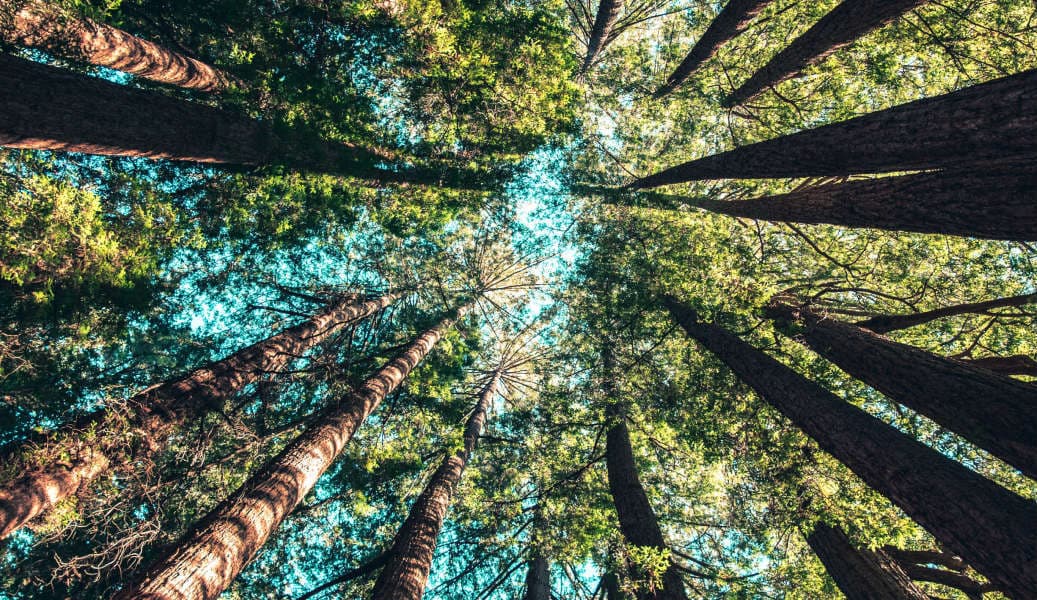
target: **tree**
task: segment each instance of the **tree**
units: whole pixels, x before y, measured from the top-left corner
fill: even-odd
[[[782,299],[776,299],[767,308],[768,315],[786,325],[797,325],[796,337],[820,355],[833,362],[843,370],[892,399],[926,416],[1017,468],[1030,478],[1037,478],[1037,386],[969,364],[936,355],[921,349],[893,341],[864,329],[816,313],[808,306],[795,306]]]
[[[907,12],[925,4],[928,0],[845,0],[806,32],[795,40],[731,94],[725,101],[725,106],[736,106],[744,103],[764,90],[798,74],[805,68],[821,61],[839,49],[850,44],[871,31],[883,26]]]
[[[840,528],[823,523],[817,523],[807,538],[809,545],[848,600],[928,600],[928,596],[921,591],[904,572],[900,565],[881,549],[872,550],[855,547]]]
[[[551,593],[550,574],[550,565],[547,559],[538,554],[530,558],[528,562],[525,583],[525,591],[523,596],[523,600],[550,600],[552,595]]]
[[[1037,376],[1037,362],[1031,357],[1024,355],[1014,355],[1012,356],[997,356],[985,357],[974,359],[963,359],[964,362],[997,372],[1006,375],[1022,375]]]
[[[312,318],[241,350],[225,358],[143,391],[129,399],[130,416],[129,433],[125,432],[124,417],[116,411],[102,410],[91,413],[49,435],[40,443],[34,440],[25,443],[13,454],[23,456],[15,460],[27,465],[28,472],[0,488],[0,537],[4,537],[87,485],[110,467],[126,470],[134,461],[151,458],[165,448],[170,435],[183,425],[221,408],[231,395],[268,373],[280,372],[292,361],[347,325],[370,316],[390,305],[400,295],[390,294],[360,302],[356,296],[348,295]],[[126,437],[134,439],[132,447],[127,446]]]
[[[600,0],[597,12],[590,33],[587,45],[587,51],[580,71],[586,73],[591,67],[606,44],[607,40],[623,6],[623,0]]]
[[[1037,586],[1037,558],[1032,551],[1037,545],[1037,506],[932,449],[839,398],[716,325],[700,322],[694,310],[672,298],[664,298],[663,304],[687,334],[708,349],[769,404],[783,414],[824,449],[930,532],[939,542],[962,557],[1007,593],[1027,597]]]
[[[123,589],[115,598],[171,598],[186,597],[212,599],[220,595],[253,557],[290,512],[303,500],[321,476],[342,452],[364,420],[379,406],[386,396],[403,384],[409,374],[430,352],[446,331],[454,324],[463,309],[440,320],[436,325],[419,336],[393,359],[370,376],[363,384],[343,398],[331,402],[313,420],[310,426],[198,523],[182,541],[159,556],[147,569],[139,580]]]
[[[1037,110],[1037,70],[1020,73],[939,96],[923,99],[816,128],[745,146],[688,162],[636,180],[627,187],[640,189],[697,180],[716,179],[840,176],[852,174],[934,169],[1002,161],[1037,151],[1037,122],[1031,117]]]
[[[1037,293],[1031,293],[976,302],[965,303],[914,313],[890,315],[876,315],[864,320],[855,322],[855,326],[864,328],[878,334],[883,334],[924,324],[937,319],[966,314],[987,314],[991,309],[1010,307],[1020,307],[1030,304],[1037,303]],[[976,359],[972,364],[980,364],[984,359]]]

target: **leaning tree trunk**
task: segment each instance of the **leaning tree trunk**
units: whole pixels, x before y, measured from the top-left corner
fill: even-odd
[[[937,319],[966,314],[981,314],[996,308],[1017,307],[1037,303],[1037,293],[1031,293],[971,303],[964,303],[916,313],[892,315],[878,315],[852,324],[880,334],[908,328],[927,323]],[[1037,214],[1034,214],[1035,226],[1037,226]],[[980,361],[971,361],[976,364]]]
[[[818,63],[839,49],[848,45],[872,31],[885,25],[907,12],[924,4],[929,0],[845,0],[772,59],[726,99],[723,105],[728,107],[742,104],[766,89],[795,76],[808,66]]]
[[[828,176],[930,169],[1000,161],[1017,155],[1029,160],[1037,151],[1037,69],[938,96],[920,100],[828,125],[745,146],[685,163],[635,181],[628,187],[638,189],[696,180]]]
[[[0,487],[0,539],[32,519],[48,511],[58,502],[72,495],[111,466],[118,469],[132,468],[131,463],[152,458],[165,448],[170,435],[183,425],[221,408],[224,402],[234,393],[268,373],[280,371],[290,362],[346,325],[367,317],[390,305],[399,295],[392,294],[359,303],[352,297],[337,303],[329,310],[241,350],[225,358],[143,391],[128,400],[130,433],[135,442],[131,447],[126,442],[124,416],[104,410],[92,414],[47,436],[42,442],[30,441],[12,455],[41,454],[56,457],[64,455],[70,457],[67,462],[57,458]],[[98,434],[85,441],[84,433],[88,429]]]
[[[41,2],[30,0],[10,15],[10,24],[0,21],[0,34],[8,44],[41,49],[53,54],[121,71],[154,81],[206,92],[220,91],[228,86],[228,78],[210,65],[142,39],[122,30],[86,19],[76,19],[65,15]],[[8,0],[4,4],[18,4]]]
[[[321,411],[308,429],[297,437],[231,495],[218,505],[189,532],[180,543],[163,553],[146,571],[142,579],[121,591],[115,598],[124,600],[146,598],[150,600],[214,599],[224,591],[291,511],[315,485],[318,479],[341,453],[365,419],[377,408],[385,397],[399,387],[414,368],[425,358],[456,318],[451,316],[416,338],[408,347],[364,382],[360,387]]]
[[[718,326],[699,322],[695,311],[671,298],[664,298],[663,303],[686,332],[722,360],[743,381],[829,453],[930,532],[946,548],[958,554],[1012,597],[1032,598],[1037,585],[1037,505],[1000,486],[845,401]]]
[[[994,356],[975,359],[963,359],[962,362],[984,368],[1005,375],[1027,375],[1037,377],[1037,362],[1032,357],[1024,355],[1014,355],[1010,356]]]
[[[685,204],[721,214],[768,221],[816,224],[823,223],[849,227],[867,227],[887,230],[942,234],[1002,240],[1037,240],[1037,171],[1032,169],[982,168],[964,171],[956,170],[818,185],[783,194],[747,200],[682,199]]]
[[[528,562],[525,584],[525,589],[522,600],[551,600],[550,569],[550,565],[546,558],[538,554],[535,554]]]
[[[591,67],[606,44],[609,36],[623,6],[623,0],[600,0],[597,13],[588,39],[587,52],[580,73],[586,73]]]
[[[848,600],[929,600],[928,596],[915,585],[897,562],[880,549],[874,551],[855,547],[841,529],[819,522],[807,538],[807,542]]]
[[[730,0],[709,26],[686,57],[668,78],[666,84],[655,93],[656,99],[665,96],[685,82],[701,65],[714,56],[721,46],[741,34],[759,14],[773,0]]]
[[[983,600],[983,593],[998,591],[996,587],[991,584],[977,581],[961,573],[928,567],[916,564],[908,563],[902,565],[904,572],[914,580],[934,583],[958,589],[962,592],[971,600]]]
[[[891,340],[867,330],[815,313],[807,306],[793,306],[776,299],[767,309],[768,315],[783,323],[797,325],[796,338],[855,378],[860,380],[895,401],[929,418],[1017,468],[1030,478],[1037,478],[1037,386],[972,365]]]
[[[500,380],[500,373],[494,373],[492,380],[483,388],[478,402],[466,424],[462,450],[445,458],[413,505],[406,520],[397,533],[386,565],[382,570],[376,582],[371,596],[372,600],[421,600],[431,568],[437,539],[456,488],[467,464],[478,443],[492,400],[496,396]]]

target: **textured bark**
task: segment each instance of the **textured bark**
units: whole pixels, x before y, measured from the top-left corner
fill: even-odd
[[[809,545],[848,600],[929,600],[927,595],[915,585],[900,565],[883,551],[855,547],[842,530],[820,522],[807,538]]]
[[[623,6],[623,0],[600,0],[597,13],[589,37],[587,51],[581,70],[584,74],[589,70],[606,44],[607,40]]]
[[[1037,151],[1037,69],[938,96],[920,100],[828,125],[745,146],[682,164],[633,182],[631,188],[649,188],[692,180],[829,176],[941,168],[1001,160],[1015,156],[1032,157]]]
[[[988,583],[982,583],[956,572],[922,566],[909,563],[902,566],[907,575],[916,581],[925,581],[955,588],[965,593],[970,599],[981,600],[984,593],[996,591],[995,587]]]
[[[101,410],[91,414],[43,439],[25,444],[15,454],[25,454],[37,451],[46,456],[78,456],[71,464],[60,462],[33,470],[0,488],[0,539],[31,520],[42,514],[105,471],[107,466],[124,470],[136,461],[149,459],[165,448],[169,437],[182,425],[220,408],[228,397],[265,374],[282,370],[287,364],[344,326],[371,315],[392,303],[397,295],[389,295],[361,303],[351,297],[302,323],[243,349],[225,358],[143,391],[130,398],[130,433],[139,443],[127,448],[123,416]],[[91,442],[83,442],[81,431],[93,430],[99,433]]]
[[[536,555],[527,562],[528,563],[523,600],[551,600],[550,569],[550,565],[546,558]]]
[[[784,194],[747,200],[728,201],[707,199],[686,199],[685,203],[716,213],[768,221],[817,224],[822,223],[851,227],[865,227],[889,230],[953,235],[1002,240],[1037,240],[1037,172],[1031,168],[1023,170],[994,169],[956,170],[819,185]]]
[[[855,378],[968,440],[1015,467],[1031,478],[1037,478],[1037,386],[972,365],[891,340],[867,330],[815,313],[808,307],[791,306],[779,300],[768,306],[768,314],[779,321],[801,325],[796,338]]]
[[[499,382],[499,374],[495,374],[493,378],[483,389],[478,402],[466,424],[464,435],[463,449],[445,458],[411,508],[407,518],[395,537],[388,562],[379,575],[371,595],[372,600],[421,600],[431,568],[438,536],[452,500],[453,494],[468,462],[477,445],[491,404],[497,393]]]
[[[1028,375],[1037,377],[1037,361],[1030,357],[1025,355],[1014,355],[1012,356],[998,356],[986,357],[975,359],[963,360],[962,362],[984,368],[1005,375]]]
[[[895,559],[902,565],[911,564],[920,564],[918,565],[931,564],[940,565],[958,571],[964,571],[967,566],[963,560],[959,557],[945,552],[934,551],[907,550],[887,545],[882,548],[884,552]]]
[[[449,317],[421,335],[395,358],[376,372],[358,388],[321,411],[309,427],[230,496],[213,509],[180,543],[164,552],[146,571],[142,579],[115,595],[116,599],[159,600],[214,599],[224,591],[286,517],[302,500],[346,446],[362,423],[380,404],[385,397],[399,387],[414,368],[423,360],[455,319]]]
[[[219,91],[227,87],[229,79],[215,68],[198,60],[185,56],[116,28],[86,19],[81,20],[68,17],[41,2],[30,1],[14,13],[11,24],[2,31],[3,38],[8,44],[42,49],[50,53],[125,72],[157,82],[208,92]]]
[[[993,299],[979,302],[958,304],[922,312],[898,315],[879,315],[853,324],[880,334],[912,327],[941,318],[966,314],[981,314],[996,308],[1018,307],[1037,302],[1037,293],[1033,293]],[[1037,214],[1035,214],[1035,231],[1037,231]],[[971,361],[975,364],[979,361]]]
[[[820,447],[849,468],[871,487],[885,496],[928,531],[947,549],[953,551],[1015,599],[1033,598],[1037,585],[1037,505],[994,483],[843,400],[716,325],[700,323],[694,311],[669,297],[662,301],[688,335],[710,350],[766,401],[817,442]]]
[[[666,84],[656,92],[655,97],[663,97],[684,83],[701,65],[714,56],[721,46],[741,34],[759,14],[773,0],[729,0],[725,6],[699,39],[686,57],[668,78]]]
[[[872,31],[885,25],[911,10],[924,4],[929,0],[845,0],[772,59],[726,99],[724,105],[729,107],[742,104],[766,89],[797,75],[808,66],[818,63],[836,51],[850,44]]]

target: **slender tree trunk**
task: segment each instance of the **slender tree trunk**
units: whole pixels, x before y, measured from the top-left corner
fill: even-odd
[[[964,303],[916,313],[896,315],[880,315],[854,323],[855,326],[868,329],[875,333],[882,334],[912,327],[930,322],[937,319],[966,314],[982,314],[992,309],[1023,306],[1030,304],[1037,303],[1037,293],[1031,293],[971,303]]]
[[[656,92],[655,97],[659,98],[668,94],[685,82],[701,65],[714,56],[721,46],[741,34],[772,0],[729,0],[723,9],[709,26],[686,57],[668,78],[666,84]]]
[[[600,0],[595,20],[592,27],[588,41],[587,52],[580,72],[586,73],[591,67],[605,46],[612,29],[623,7],[623,0]]]
[[[359,303],[353,298],[339,302],[329,310],[237,352],[228,357],[138,393],[129,400],[131,436],[139,442],[128,448],[121,416],[102,410],[61,429],[39,442],[29,442],[13,454],[41,453],[46,456],[71,456],[70,462],[55,459],[0,487],[0,538],[5,537],[32,519],[44,513],[104,472],[107,467],[125,468],[133,461],[149,459],[165,448],[169,435],[183,425],[221,407],[228,397],[265,374],[282,370],[287,364],[342,327],[371,315],[391,304],[398,296],[394,294]],[[82,432],[92,430],[99,434],[90,441],[85,441]]]
[[[224,591],[291,511],[313,487],[320,477],[344,449],[362,423],[380,404],[385,397],[399,387],[414,368],[425,358],[448,328],[453,325],[456,317],[448,317],[421,335],[395,358],[376,372],[358,388],[341,399],[331,403],[315,419],[310,427],[208,514],[179,544],[165,552],[148,568],[142,579],[117,594],[116,599],[178,600],[187,598],[212,600]]]
[[[925,581],[955,588],[961,591],[969,598],[973,600],[982,600],[984,593],[996,591],[995,587],[988,583],[982,583],[960,573],[927,567],[916,564],[907,563],[902,566],[907,575],[916,581]]]
[[[775,222],[823,223],[849,227],[865,227],[896,231],[907,231],[1004,240],[1037,240],[1037,172],[1031,168],[1022,170],[994,169],[956,170],[862,180],[813,186],[784,194],[747,200],[684,199],[684,203],[716,213]]]
[[[808,307],[795,307],[778,300],[768,306],[768,314],[780,322],[800,325],[796,338],[855,378],[874,388],[895,401],[929,418],[1017,468],[1030,478],[1037,478],[1037,386],[911,346],[895,342],[864,329],[815,313]]]
[[[920,565],[931,564],[940,565],[958,571],[964,571],[967,566],[963,560],[959,557],[948,553],[939,551],[907,550],[888,545],[882,547],[883,551],[903,565],[912,564],[916,564]]]
[[[550,567],[549,563],[546,558],[536,553],[528,562],[527,572],[525,582],[525,591],[523,596],[523,600],[551,600]]]
[[[431,568],[437,539],[457,486],[468,462],[478,443],[492,400],[496,396],[501,375],[495,373],[492,379],[483,389],[478,402],[467,422],[464,435],[463,449],[445,458],[412,507],[406,520],[396,535],[388,562],[381,572],[376,582],[371,596],[372,600],[421,600]]]
[[[725,100],[724,105],[728,107],[742,104],[768,88],[797,75],[808,66],[818,63],[836,51],[852,43],[870,32],[887,24],[909,11],[924,4],[929,0],[845,0],[777,55]]]
[[[930,169],[998,161],[1017,156],[1029,159],[1037,152],[1037,69],[934,97],[923,99],[836,123],[737,148],[729,151],[685,163],[635,181],[629,187],[639,189],[696,180],[828,176]]]
[[[995,356],[964,360],[962,362],[984,368],[1005,375],[1028,375],[1037,377],[1037,361],[1030,357],[1025,355],[1014,355],[1012,356]]]
[[[807,538],[809,545],[848,600],[929,600],[928,596],[914,584],[898,563],[883,551],[855,547],[841,529],[819,522]]]
[[[710,350],[765,401],[782,413],[824,449],[931,533],[946,548],[958,554],[1013,598],[1033,598],[1037,585],[1037,505],[1000,486],[841,399],[718,326],[699,322],[695,311],[671,298],[663,299],[664,304],[688,335]]]
[[[42,49],[50,53],[125,72],[158,82],[206,92],[220,91],[228,86],[228,78],[210,65],[175,52],[116,28],[86,19],[75,19],[65,15],[44,3],[30,0],[13,14],[9,28],[5,22],[0,22],[4,41],[13,45]]]

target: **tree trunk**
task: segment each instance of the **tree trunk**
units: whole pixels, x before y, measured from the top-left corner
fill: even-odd
[[[1030,478],[1037,478],[1037,386],[953,359],[943,357],[915,347],[895,342],[864,329],[815,313],[808,307],[793,307],[778,300],[766,309],[770,316],[781,322],[801,324],[796,338],[852,376],[897,402],[929,418],[1017,468]]]
[[[499,373],[495,373],[491,381],[483,388],[478,402],[467,422],[464,435],[463,449],[445,458],[413,505],[406,520],[396,535],[388,562],[379,575],[371,595],[372,600],[421,600],[431,568],[437,539],[456,488],[467,464],[478,443],[491,404],[497,393],[500,377]]]
[[[635,189],[648,188],[694,180],[830,176],[944,168],[950,166],[1002,161],[1008,157],[1021,156],[1029,160],[1037,151],[1037,69],[938,96],[919,100],[832,124],[749,145],[682,164],[633,182],[629,187]]]
[[[528,566],[525,583],[525,591],[523,596],[523,600],[551,600],[550,570],[550,566],[546,558],[539,555],[535,555],[528,561]]]
[[[341,399],[330,403],[313,421],[312,425],[205,517],[175,546],[163,552],[147,570],[142,579],[115,595],[116,599],[178,600],[184,598],[213,600],[224,591],[291,511],[313,487],[319,478],[343,450],[361,424],[428,354],[443,334],[455,322],[455,317],[449,317],[421,335],[399,355],[376,372],[358,388]]]
[[[1037,240],[1037,170],[971,169],[888,177],[812,186],[789,193],[747,200],[684,199],[686,204],[721,214],[769,221],[816,224],[821,223],[850,227],[865,227],[896,231],[907,231],[1004,240]]]
[[[982,583],[960,573],[908,563],[903,565],[903,569],[909,577],[916,581],[924,581],[951,587],[960,590],[969,598],[975,600],[982,600],[984,593],[996,591],[996,588],[988,583]]]
[[[962,360],[962,362],[984,368],[1005,375],[1028,375],[1037,377],[1037,361],[1030,357],[1025,355],[1015,355],[1011,356],[994,356],[975,359]]]
[[[40,442],[32,441],[23,445],[14,455],[41,453],[45,456],[71,456],[71,462],[57,461],[31,471],[0,488],[0,538],[4,537],[72,494],[111,467],[118,469],[126,468],[135,461],[151,458],[165,448],[168,437],[181,426],[220,408],[229,396],[260,378],[263,374],[282,370],[287,364],[344,326],[369,316],[391,304],[398,296],[393,294],[360,303],[353,298],[339,302],[328,311],[241,350],[224,359],[194,370],[180,377],[144,390],[129,399],[131,437],[140,442],[128,449],[122,415],[101,410],[60,429]],[[85,442],[81,432],[92,429],[100,434],[93,441]]]
[[[1018,307],[1037,302],[1037,293],[1032,293],[971,303],[964,303],[916,313],[897,315],[880,315],[854,323],[855,326],[868,329],[875,333],[882,334],[912,327],[930,322],[937,319],[965,314],[983,314],[992,309],[1010,307]],[[975,364],[979,361],[971,361]]]
[[[623,0],[600,0],[595,20],[592,27],[588,41],[587,52],[580,73],[586,73],[591,67],[606,44],[607,40],[623,6]]]
[[[882,548],[885,553],[898,561],[901,565],[914,564],[924,565],[925,564],[931,564],[940,565],[958,571],[964,571],[967,566],[963,560],[959,557],[945,552],[938,551],[908,550],[887,545]]]
[[[154,81],[206,92],[220,91],[228,86],[228,78],[219,71],[201,61],[185,56],[116,28],[86,19],[79,20],[64,15],[43,3],[30,0],[14,14],[9,28],[1,21],[3,39],[9,44],[41,49],[53,54],[121,71]]]
[[[701,65],[714,56],[721,46],[741,34],[759,14],[773,0],[729,0],[723,9],[712,22],[686,57],[669,77],[666,83],[654,94],[657,99],[668,94],[685,82]]]
[[[881,550],[871,550],[855,547],[841,529],[819,522],[807,538],[808,544],[824,565],[827,571],[848,600],[929,600],[928,596],[915,585],[897,562]]]
[[[729,107],[743,104],[766,89],[795,76],[807,67],[820,62],[833,53],[871,32],[889,23],[907,12],[924,4],[929,0],[845,0],[773,58],[725,100],[724,106]]]
[[[1037,504],[1013,493],[841,399],[718,326],[699,322],[695,311],[671,298],[663,299],[664,304],[686,332],[713,353],[765,400],[811,437],[825,450],[930,532],[946,548],[958,554],[1012,597],[1033,598],[1037,583]]]

